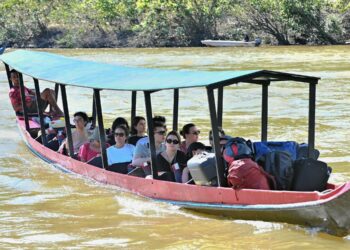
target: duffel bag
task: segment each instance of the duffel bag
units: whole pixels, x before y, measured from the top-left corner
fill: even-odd
[[[249,189],[261,189],[270,190],[270,182],[274,182],[273,177],[268,174],[255,162],[249,158],[243,158],[245,159],[234,160],[229,166],[227,178],[228,186],[232,186],[235,189],[240,189],[244,188]]]
[[[299,146],[297,142],[293,141],[264,141],[262,142],[254,142],[253,144],[255,152],[255,160],[259,160],[258,158],[267,153],[273,151],[283,151],[288,152],[291,156],[293,161],[297,159],[298,151]]]

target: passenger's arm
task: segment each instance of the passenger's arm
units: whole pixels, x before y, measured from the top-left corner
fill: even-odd
[[[132,165],[139,166],[143,166],[143,163],[149,161],[150,161],[149,152],[149,148],[148,150],[147,146],[141,144],[137,144],[133,156]]]
[[[137,166],[143,166],[144,162],[148,162],[152,160],[151,159],[150,157],[140,157],[134,156],[132,161],[132,165]]]

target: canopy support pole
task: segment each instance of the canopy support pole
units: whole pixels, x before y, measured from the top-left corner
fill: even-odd
[[[25,123],[26,130],[29,131],[30,127],[29,127],[28,110],[26,105],[25,94],[25,90],[23,81],[23,77],[22,73],[18,72],[19,76],[19,81],[21,97],[22,105],[23,114]]]
[[[72,136],[70,121],[68,105],[65,85],[61,84],[60,85],[61,91],[61,95],[63,107],[64,114],[65,120],[65,125],[67,137],[68,144],[69,150],[69,154],[72,158],[74,156],[74,152]]]
[[[261,141],[267,141],[268,129],[268,87],[270,83],[269,81],[262,83],[262,101],[261,120]]]
[[[7,75],[9,86],[10,89],[14,87],[13,86],[11,79],[11,75],[10,70],[8,64],[3,63],[5,64],[5,67]]]
[[[104,170],[108,168],[108,164],[106,150],[106,146],[105,131],[103,121],[102,111],[100,95],[100,90],[98,89],[94,89],[94,93],[95,107],[97,115],[97,119],[99,128],[100,142],[101,154],[103,166]]]
[[[179,89],[174,89],[174,93],[173,100],[174,98],[173,109],[173,130],[176,131],[178,130],[178,115],[179,99]]]
[[[318,83],[318,79],[314,81],[310,81],[309,84],[309,108],[308,137],[308,158],[313,157],[315,142],[315,118],[316,98],[316,84]]]
[[[218,93],[217,91],[218,97],[218,101],[217,99],[218,105],[217,109],[218,121],[218,126],[222,128],[223,116],[223,95],[224,87],[222,86],[218,88]]]
[[[216,169],[218,181],[218,186],[220,187],[224,186],[226,182],[224,176],[224,168],[221,154],[221,150],[219,140],[218,120],[216,112],[215,103],[214,92],[212,88],[207,88],[207,92],[208,100],[210,115],[212,131],[213,139],[213,143],[216,161]]]
[[[137,93],[136,91],[132,91],[131,102],[131,119],[130,121],[132,125],[134,119],[136,115],[136,103]]]
[[[42,107],[42,102],[40,92],[39,83],[38,79],[34,78],[33,77],[35,87],[36,99],[36,103],[39,116],[40,123],[41,137],[42,143],[43,145],[47,145],[47,141],[45,129],[44,119]]]
[[[91,120],[92,124],[92,128],[95,128],[96,126],[96,106],[95,95],[93,95],[92,111],[92,122]]]
[[[156,152],[154,135],[154,131],[152,115],[151,93],[150,91],[144,91],[145,104],[147,121],[148,129],[149,143],[151,155],[151,165],[152,175],[154,179],[158,179],[158,171],[156,157]]]
[[[59,89],[59,85],[57,82],[55,85],[55,90],[54,88],[55,94],[55,99],[58,100]]]

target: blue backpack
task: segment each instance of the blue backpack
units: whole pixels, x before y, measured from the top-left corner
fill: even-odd
[[[231,164],[234,160],[246,158],[254,158],[253,155],[252,144],[250,140],[247,141],[243,138],[239,137],[235,137],[228,140],[224,148],[223,156],[225,160],[228,164]]]

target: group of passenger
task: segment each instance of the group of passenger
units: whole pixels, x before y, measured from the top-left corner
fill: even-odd
[[[152,119],[155,146],[156,150],[157,158],[156,157],[159,178],[163,180],[173,181],[185,183],[190,180],[190,173],[187,167],[187,161],[195,155],[209,150],[204,144],[198,141],[199,139],[200,131],[195,124],[191,123],[185,125],[181,131],[184,140],[182,141],[178,132],[174,131],[167,132],[165,120],[164,116],[156,116]],[[131,132],[129,132],[129,126],[127,120],[121,117],[116,118],[112,124],[111,129],[107,129],[105,136],[106,140],[106,148],[108,166],[115,164],[126,163],[132,168],[143,168],[151,163],[151,156],[149,138],[146,134],[146,121],[144,117],[136,116],[132,122]],[[76,112],[73,118],[75,129],[72,133],[72,137],[74,152],[78,160],[89,163],[93,159],[101,154],[100,136],[98,126],[90,131],[87,113],[82,112]],[[67,154],[68,150],[68,144],[66,138],[60,146],[59,152]],[[145,172],[145,178],[153,178],[150,172]]]
[[[199,141],[200,131],[195,124],[191,123],[184,125],[180,133],[184,139],[182,142],[178,131],[173,131],[167,132],[165,116],[156,116],[152,119],[155,148],[157,156],[157,166],[160,179],[185,183],[190,180],[190,174],[187,165],[187,161],[195,155],[208,150],[206,146]],[[135,116],[131,123],[131,129],[125,118],[119,117],[114,120],[110,129],[108,129],[104,135],[106,139],[107,157],[109,166],[116,164],[125,163],[134,168],[142,168],[149,165],[151,161],[151,156],[149,138],[146,134],[146,121],[144,117],[140,116]],[[75,128],[72,132],[73,151],[76,159],[87,163],[101,155],[101,145],[99,127],[92,128],[88,115],[84,112],[79,111],[73,115],[73,120]],[[63,116],[63,113],[56,103],[54,91],[50,89],[45,89],[41,94],[40,98],[41,102],[40,107],[43,112],[49,104],[51,109],[47,115],[58,117]],[[11,70],[11,79],[13,86],[9,93],[12,104],[16,112],[23,113],[19,82],[19,75],[15,70]],[[25,99],[29,112],[37,113],[35,92],[25,87]],[[59,141],[58,153],[68,154],[69,150],[69,144],[66,138]],[[224,131],[220,130],[220,144],[224,144],[227,140]],[[46,134],[48,140],[53,141],[58,141],[58,134]],[[146,178],[152,178],[151,173],[146,173]],[[212,136],[210,133],[209,138],[212,146]]]

